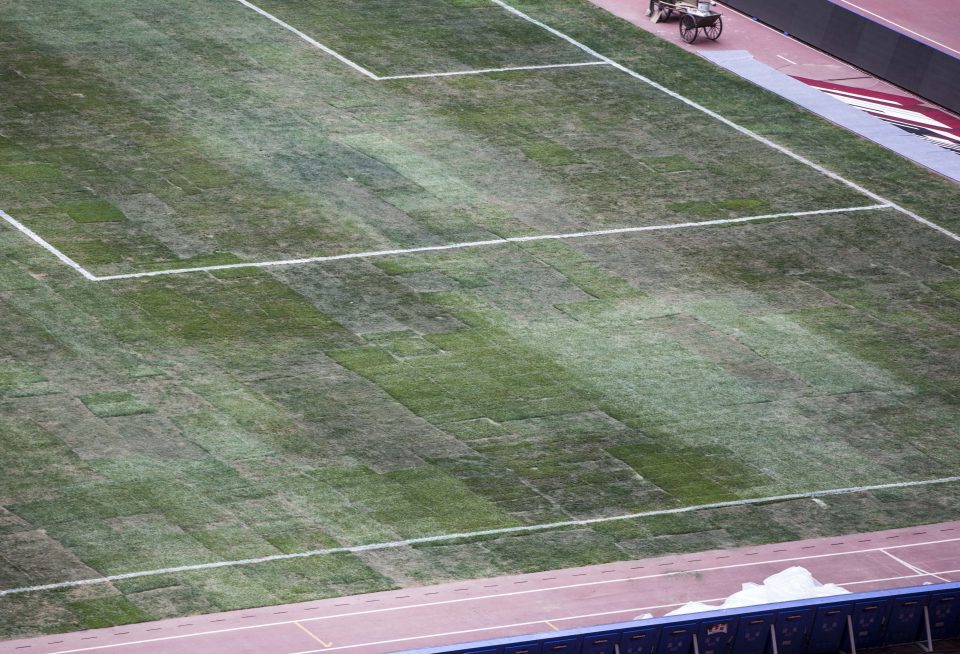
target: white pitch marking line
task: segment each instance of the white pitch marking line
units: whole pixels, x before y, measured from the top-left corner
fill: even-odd
[[[86,279],[92,281],[97,281],[98,278],[92,274],[72,259],[38,235],[32,230],[2,210],[0,210],[0,217],[16,229],[26,235],[32,240],[51,253],[64,263],[78,272]]]
[[[887,24],[892,25],[901,30],[911,34],[951,52],[960,55],[960,50],[957,50],[930,38],[923,34],[912,30],[889,19],[880,14],[878,14],[847,0],[840,0],[841,2],[855,8],[860,11],[879,19]]]
[[[325,45],[317,41],[308,35],[252,3],[247,0],[236,0],[241,4],[254,11],[276,24],[294,34],[312,46],[324,52],[333,57],[357,71],[370,78],[376,80],[381,79],[377,75]]]
[[[960,482],[960,475],[943,478],[831,489],[757,498],[751,498],[668,509],[662,509],[621,515],[499,528],[470,532],[453,533],[388,542],[320,549],[296,553],[278,554],[254,558],[203,563],[123,573],[101,577],[0,590],[0,597],[15,594],[92,585],[150,576],[257,564],[275,561],[305,558],[340,553],[354,553],[406,547],[411,545],[442,542],[479,537],[560,529],[664,515],[673,515],[707,510],[840,495],[898,488],[909,488]],[[941,542],[952,542],[959,539],[949,539]]]
[[[245,268],[285,266],[355,259],[360,259],[464,249],[495,245],[552,240],[558,240],[690,228],[742,223],[762,220],[876,210],[892,208],[890,204],[875,205],[773,214],[746,217],[660,225],[616,228],[580,232],[512,237],[411,248],[362,252],[284,260],[216,265],[188,268],[161,270],[94,277],[94,281],[108,281],[177,274]]]
[[[865,548],[865,549],[768,560],[761,560],[695,569],[686,569],[654,574],[587,582],[462,598],[358,611],[272,622],[176,635],[60,651],[52,654],[63,654],[172,640],[293,624],[297,623],[339,619],[405,610],[431,607],[547,592],[592,586],[631,582],[689,574],[802,561],[840,556],[854,555],[878,551],[883,548]],[[847,582],[842,585],[853,585],[907,579],[932,575],[925,573],[877,579]],[[901,548],[918,547],[960,541],[959,538],[896,545],[888,548]],[[645,609],[664,608],[680,604],[670,604],[594,614],[590,616],[599,616]],[[585,616],[574,616],[555,619],[561,621]],[[946,571],[941,574],[950,574],[957,571]]]
[[[792,65],[796,65],[796,62],[793,61],[782,55],[778,54],[776,56],[782,59]]]
[[[383,76],[378,78],[379,81],[441,77],[447,77],[467,75],[474,75],[503,72],[536,70],[609,65],[606,61],[590,61],[585,62],[537,65],[507,67],[433,73],[424,73],[388,76]]]
[[[634,71],[552,27],[531,17],[501,0],[489,0],[497,5],[579,48],[588,54],[608,63],[615,68],[627,74],[734,129],[739,132],[823,174],[876,201],[887,205],[920,223],[943,234],[960,243],[959,235],[892,202],[856,183],[843,177],[836,173],[749,129],[744,127],[696,102]]]
[[[598,61],[558,64],[534,65],[447,72],[384,76],[377,75],[359,64],[336,51],[263,9],[248,0],[236,0],[243,5],[297,36],[312,46],[324,52],[373,80],[382,81],[466,75],[475,75],[487,73],[533,70],[601,65],[608,65],[606,61]]]

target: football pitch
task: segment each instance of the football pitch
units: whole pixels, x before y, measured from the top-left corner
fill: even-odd
[[[577,0],[173,0],[0,0],[0,638],[359,593],[426,583],[957,519],[960,485],[960,188]]]

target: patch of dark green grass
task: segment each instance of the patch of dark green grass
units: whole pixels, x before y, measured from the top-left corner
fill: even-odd
[[[546,166],[560,166],[581,163],[580,157],[573,151],[555,142],[544,141],[540,142],[524,144],[521,148],[525,156]]]
[[[638,444],[609,448],[609,452],[627,463],[642,476],[672,495],[683,505],[692,505],[733,500],[740,497],[740,492],[763,485],[766,480],[759,472],[740,462],[730,453],[721,447],[674,447],[656,444]]]
[[[122,597],[110,597],[70,602],[68,606],[75,616],[80,625],[85,629],[91,629],[108,627],[145,621],[150,616],[127,599]]]
[[[673,173],[697,170],[698,166],[693,161],[682,155],[667,155],[669,156],[651,157],[646,157],[641,159],[643,162],[655,171],[661,173]]]
[[[93,200],[89,201],[66,202],[56,205],[55,209],[62,211],[77,223],[124,222],[126,218],[123,212],[105,200]]]
[[[154,413],[155,409],[130,393],[120,391],[116,392],[105,392],[86,395],[79,398],[96,417],[111,417],[137,415],[147,413]]]

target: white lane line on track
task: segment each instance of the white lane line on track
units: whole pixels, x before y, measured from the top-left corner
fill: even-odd
[[[691,574],[698,574],[726,570],[785,564],[844,556],[850,556],[883,551],[887,549],[904,549],[960,542],[960,536],[956,538],[890,545],[827,553],[762,560],[690,569],[682,569],[659,573],[593,581],[516,591],[396,606],[271,622],[147,639],[75,649],[63,650],[53,654],[115,648],[124,646],[219,634],[293,624],[299,622],[313,622],[379,614],[392,612],[486,600],[567,590],[578,588],[642,581]],[[846,582],[846,585],[862,584],[937,575],[925,572],[920,574],[884,578],[853,582]],[[572,618],[557,618],[561,620]]]
[[[236,1],[259,14],[274,23],[297,36],[312,46],[322,51],[366,76],[374,80],[380,79],[377,75],[334,50],[312,38],[308,35],[247,0],[236,0]]]
[[[847,0],[838,0],[852,7],[863,13],[867,14],[876,18],[883,22],[893,26],[902,31],[918,37],[923,40],[960,56],[960,51],[935,40],[923,34],[906,27],[880,14],[876,13]]]
[[[608,63],[619,70],[711,117],[739,132],[819,172],[880,203],[886,204],[914,220],[960,243],[959,235],[899,205],[832,171],[753,131],[738,124],[716,112],[632,70],[558,30],[532,17],[501,0],[489,0],[495,4],[579,48],[588,54]]]
[[[735,218],[646,226],[614,228],[579,232],[512,237],[420,247],[351,253],[273,261],[215,265],[187,268],[160,270],[95,277],[94,281],[108,281],[243,268],[274,267],[357,259],[362,259],[466,249],[506,244],[609,236],[635,233],[715,226],[784,218],[793,218],[822,215],[878,210],[893,208],[889,203],[864,206],[772,214]]]
[[[904,560],[885,549],[880,549],[881,552],[901,565],[914,572],[921,575],[928,575],[933,576],[945,582],[949,581],[948,579],[941,577],[934,573],[931,573],[919,567]]]
[[[143,577],[228,567],[233,567],[343,553],[354,553],[406,547],[411,545],[444,542],[473,538],[560,529],[664,515],[673,515],[707,510],[849,494],[881,490],[918,487],[960,482],[960,475],[943,478],[831,489],[757,498],[753,498],[611,516],[564,521],[431,536],[379,543],[320,549],[296,553],[280,554],[247,559],[220,561],[138,571],[85,579],[0,590],[0,597],[16,594],[101,584]]]
[[[406,637],[341,646],[322,650],[313,649],[294,652],[289,654],[316,654],[323,652],[351,649],[430,639],[451,636],[457,636],[488,631],[507,629],[543,623],[544,619],[536,621],[478,628],[426,635]],[[558,622],[628,613],[632,614],[646,611],[683,606],[684,602],[674,604],[634,608],[564,617],[551,617],[546,620],[550,622]],[[908,579],[926,575],[904,575],[906,576],[851,582],[842,582],[837,585],[844,586]],[[697,601],[705,603],[721,601],[726,598],[716,598]],[[523,634],[528,637],[536,634]],[[844,595],[838,595],[841,599]]]
[[[78,272],[86,279],[92,281],[97,281],[97,277],[92,274],[79,264],[42,238],[29,228],[2,210],[0,210],[0,218],[25,235],[43,248],[51,253],[64,263]]]
[[[504,67],[434,73],[424,73],[384,76],[377,78],[381,81],[460,76],[467,75],[474,75],[505,72],[584,67],[589,66],[608,66],[606,61],[590,61],[588,62],[521,66]]]

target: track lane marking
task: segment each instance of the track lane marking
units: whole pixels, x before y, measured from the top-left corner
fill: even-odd
[[[929,572],[920,567],[906,561],[888,551],[889,550],[885,548],[880,550],[884,554],[903,566],[912,571],[920,574],[933,576],[944,582],[949,582],[948,579],[941,577],[934,573]]]
[[[67,654],[189,638],[286,625],[298,622],[310,622],[371,615],[404,610],[427,608],[469,602],[594,586],[639,581],[683,575],[777,564],[877,552],[887,549],[901,549],[960,542],[959,537],[881,547],[864,548],[846,551],[803,556],[789,557],[691,569],[683,569],[653,574],[601,580],[477,596],[366,610],[263,623],[183,634],[57,651],[49,654]],[[933,575],[933,573],[924,573],[851,582],[846,582],[842,585],[852,585],[900,580]],[[646,607],[564,618],[551,618],[554,622],[583,617],[593,617],[637,610],[662,608],[679,604]],[[957,571],[950,570],[935,574],[949,574]],[[540,623],[544,620],[537,620],[532,623]]]
[[[558,622],[626,613],[632,613],[657,609],[683,606],[686,602],[667,605],[634,608],[598,613],[564,617],[553,617],[548,620],[535,621],[524,623],[517,623],[495,627],[476,628],[472,629],[418,636],[405,637],[336,647],[328,650],[303,650],[289,654],[317,654],[321,652],[351,649],[374,646],[452,636],[462,635],[500,629],[507,629],[547,622]],[[842,582],[837,585],[845,586],[894,580],[899,580],[930,575],[908,575],[899,577],[852,582]],[[705,603],[722,601],[727,598],[713,598],[715,599],[695,600]],[[535,634],[522,634],[522,636],[535,636]]]
[[[325,641],[321,639],[317,636],[310,630],[306,627],[299,621],[294,621],[293,623],[314,640],[319,643],[325,648],[330,648],[333,644]]]
[[[872,16],[903,31],[918,37],[927,42],[949,51],[960,56],[960,51],[904,26],[880,14],[876,13],[847,0],[838,0],[854,8],[859,11]]]

